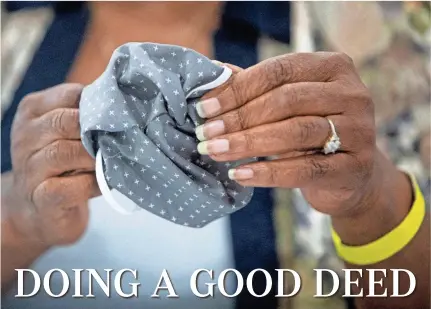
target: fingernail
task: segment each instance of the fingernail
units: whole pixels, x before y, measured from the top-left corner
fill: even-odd
[[[222,134],[225,132],[225,128],[224,123],[222,120],[215,120],[217,121],[213,121],[203,124],[205,125],[197,126],[195,130],[197,138],[202,141],[213,138],[214,137]]]
[[[198,115],[202,118],[208,118],[217,115],[221,108],[220,104],[217,98],[211,98],[197,103],[196,108]]]
[[[252,169],[248,168],[240,168],[238,169],[230,169],[228,172],[228,177],[233,180],[246,180],[250,179],[254,176],[254,172]]]
[[[224,153],[228,151],[229,151],[229,141],[225,139],[219,139],[217,140],[205,141],[198,144],[197,148],[199,153],[203,155],[212,154],[217,154]]]

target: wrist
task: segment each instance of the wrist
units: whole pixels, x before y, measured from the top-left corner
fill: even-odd
[[[2,176],[2,221],[2,245],[16,248],[21,247],[30,250],[36,254],[46,251],[50,246],[37,237],[38,233],[35,232],[33,219],[34,217],[33,211],[26,206],[25,203],[18,198],[22,194],[16,194],[13,185],[13,176],[11,172]]]
[[[29,258],[33,257],[37,257],[50,248],[50,246],[45,243],[37,238],[29,235],[25,233],[18,229],[15,223],[10,217],[6,219],[2,219],[2,225],[1,229],[2,235],[2,247],[13,248],[18,250],[22,252],[26,251]]]
[[[363,245],[371,242],[381,237],[400,224],[407,215],[411,207],[413,198],[413,191],[411,183],[408,176],[397,168],[385,157],[381,153],[377,153],[373,171],[369,181],[364,187],[363,194],[354,208],[350,211],[348,215],[332,217],[332,222],[334,229],[346,245]]]
[[[1,265],[2,272],[1,277],[2,285],[1,287],[2,293],[6,292],[16,280],[16,269],[29,268],[35,260],[45,252],[48,248],[42,244],[34,241],[30,238],[24,237],[15,227],[11,220],[2,218],[1,227],[2,238],[1,243],[2,254]]]

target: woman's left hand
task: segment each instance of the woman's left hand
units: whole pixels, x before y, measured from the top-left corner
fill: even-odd
[[[335,53],[310,53],[306,54],[291,54],[267,60],[245,70],[234,68],[235,72],[229,82],[208,94],[197,106],[198,113],[209,120],[202,126],[197,128],[197,137],[207,140],[198,144],[198,150],[218,161],[234,160],[255,157],[279,157],[272,160],[245,164],[229,172],[231,177],[244,186],[300,188],[308,202],[314,209],[330,215],[332,226],[344,244],[355,246],[369,244],[387,234],[402,222],[410,211],[414,196],[411,183],[407,175],[400,171],[376,148],[373,104],[368,91],[360,79],[350,58],[343,54]],[[429,276],[429,216],[427,215],[417,234],[402,251],[376,264],[362,266],[346,263],[347,268],[362,269],[364,273],[354,277],[358,283],[352,290],[352,295],[367,295],[371,278],[367,273],[367,269],[407,269],[414,274],[417,284],[413,294],[404,298],[359,297],[354,300],[359,308],[425,308],[429,300],[430,283]],[[342,144],[336,152],[325,155],[322,151],[332,132],[328,119],[331,120]],[[381,286],[375,288],[375,295],[391,295],[394,275],[382,275]],[[400,285],[399,290],[407,291],[407,285]],[[411,281],[405,276],[400,282],[406,283]]]
[[[208,121],[196,129],[197,135],[203,141],[197,146],[200,154],[209,154],[215,161],[228,161],[254,157],[276,157],[272,160],[262,161],[243,165],[229,172],[230,177],[245,186],[268,187],[300,188],[308,202],[317,210],[330,215],[346,215],[353,212],[368,199],[374,198],[379,179],[376,164],[380,155],[376,149],[375,140],[374,109],[370,94],[358,75],[351,59],[344,54],[320,52],[291,54],[269,59],[245,70],[239,70],[223,88],[209,92],[197,106],[198,113]],[[341,143],[340,148],[334,153],[324,155],[322,150],[332,133],[328,119],[332,121]]]

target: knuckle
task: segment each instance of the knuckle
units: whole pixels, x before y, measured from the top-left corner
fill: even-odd
[[[293,94],[291,93],[296,91],[293,88],[292,90],[291,84],[285,84],[276,89],[278,93],[279,91],[279,96],[280,94],[283,98],[288,100],[289,102],[290,96]]]
[[[334,60],[336,60],[338,62],[349,66],[353,65],[353,60],[350,56],[345,53],[341,52],[337,52],[333,54]]]
[[[355,79],[345,80],[339,84],[338,93],[338,99],[342,102],[346,102],[347,113],[358,113],[372,115],[370,116],[374,117],[374,103],[372,99],[372,95],[369,89],[358,79],[354,78]]]
[[[58,109],[52,114],[51,121],[51,128],[55,130],[57,132],[62,135],[64,135],[68,129],[66,123],[67,110],[63,109]]]
[[[273,165],[271,164],[261,164],[258,169],[261,172],[263,180],[265,184],[271,186],[276,187],[280,178],[279,175],[280,170]]]
[[[64,86],[63,84],[59,90],[58,96],[58,100],[65,103],[68,106],[73,103],[78,101],[79,98],[83,88],[83,86],[79,84],[65,84]]]
[[[361,88],[359,87],[351,93],[349,97],[350,103],[350,113],[355,114],[362,118],[366,117],[374,122],[374,104],[370,94],[366,87]]]
[[[95,180],[93,176],[89,175],[86,175],[81,177],[77,178],[70,182],[67,186],[63,191],[65,195],[69,196],[65,204],[71,205],[72,204],[78,204],[86,201],[92,197],[95,191]]]
[[[238,82],[238,80],[237,75],[235,75],[231,77],[232,79],[230,89],[231,89],[233,98],[230,99],[234,101],[233,102],[234,106],[238,106],[242,104],[240,103],[243,102],[246,100],[244,93],[245,90],[243,88],[240,82]]]
[[[60,161],[60,153],[62,146],[62,142],[60,141],[54,141],[54,142],[50,144],[44,148],[44,152],[45,160],[48,162],[56,163]]]
[[[245,113],[243,108],[239,108],[234,111],[235,118],[236,124],[240,129],[241,130],[248,128],[248,117],[247,113]]]
[[[330,100],[334,100],[334,93],[335,91],[339,91],[339,87],[335,87],[330,83],[321,83],[317,85],[316,86],[316,95],[315,100],[320,100],[320,102],[325,102]],[[302,91],[301,95],[307,94],[310,92],[305,88],[303,88],[303,93]]]
[[[83,188],[82,188],[84,193],[85,191],[85,196],[86,198],[92,194],[94,188],[95,182],[95,178],[89,175],[83,179],[82,184]]]
[[[69,109],[68,108],[67,113],[71,120],[74,125],[79,125],[79,109]]]
[[[300,145],[309,143],[310,139],[312,138],[313,134],[315,131],[315,124],[311,122],[301,122],[297,121],[295,126],[294,126],[298,134],[294,134],[295,140],[296,143]]]
[[[23,134],[17,134],[11,139],[11,143],[10,150],[11,154],[12,164],[15,171],[15,168],[20,169],[23,167],[18,165],[20,165],[26,161],[29,152],[28,145],[28,141],[24,136]]]
[[[29,145],[28,144],[27,128],[24,126],[28,124],[28,122],[23,123],[19,120],[16,117],[13,122],[12,128],[11,131],[11,151],[17,151],[22,152],[22,151],[27,149]]]
[[[272,91],[266,93],[260,97],[258,101],[256,101],[257,104],[246,105],[244,113],[248,118],[248,123],[249,127],[254,127],[259,125],[272,123],[284,120],[287,114],[285,100],[283,96],[278,89],[282,87],[280,87]]]
[[[78,160],[82,161],[86,158],[81,155],[84,154],[84,153],[82,144],[78,142],[67,142],[67,146],[65,142],[63,147],[63,145],[62,144],[61,152],[61,156],[60,156],[64,163],[65,162],[70,162]]]
[[[370,90],[361,82],[356,82],[348,84],[344,88],[345,93],[351,97],[354,101],[360,104],[373,104],[372,100],[372,96]]]
[[[47,196],[49,196],[51,192],[51,186],[49,182],[48,181],[44,181],[36,190],[35,195],[35,204],[38,205],[39,205],[38,201],[41,200],[41,204],[44,204],[47,199]]]
[[[30,93],[23,97],[23,98],[19,104],[18,107],[18,112],[26,116],[30,115],[32,112],[34,104],[35,105],[38,98],[38,94],[36,93]]]
[[[269,170],[269,181],[270,185],[275,186],[276,186],[277,182],[279,178],[278,172],[279,174],[279,169],[272,167],[270,167]]]
[[[280,87],[281,96],[285,99],[283,99],[284,107],[285,108],[289,109],[289,114],[292,114],[293,110],[299,105],[299,98],[300,94],[298,91],[298,89],[290,84],[286,84]]]
[[[25,95],[22,99],[20,103],[18,108],[21,109],[26,109],[30,106],[29,105],[31,106],[34,100],[35,95],[34,93],[30,93],[30,94]]]
[[[351,118],[347,118],[347,123],[343,128],[346,135],[349,136],[349,145],[347,146],[351,152],[356,153],[360,152],[365,149],[374,149],[376,142],[376,137],[375,133],[374,126],[370,125],[365,122],[361,121],[357,121]]]
[[[268,84],[272,88],[279,86],[283,81],[290,78],[293,72],[292,67],[291,61],[285,58],[281,57],[276,57],[268,60],[268,64],[265,68],[266,72],[265,77]]]
[[[67,111],[65,114],[68,116],[66,117],[65,118],[65,122],[64,127],[68,134],[72,134],[72,132],[76,130],[79,131],[80,127],[80,122],[79,117],[80,117],[79,113],[79,109],[67,109]]]
[[[307,178],[312,180],[314,181],[319,179],[325,176],[329,170],[330,166],[327,160],[322,158],[321,159],[317,159],[310,156],[306,159],[306,160],[308,164],[308,168],[306,169],[307,173]]]
[[[324,59],[323,64],[329,72],[330,71],[335,73],[345,73],[351,70],[352,67],[354,67],[353,61],[347,54],[339,52],[331,52],[327,54],[327,55]]]
[[[266,93],[259,98],[259,104],[257,107],[255,104],[256,109],[255,113],[257,117],[261,117],[264,116],[264,118],[269,116],[274,110],[278,106],[274,103],[277,102],[280,98],[284,101],[284,92],[280,90],[284,87],[283,86],[281,87],[275,88],[274,90]],[[250,106],[249,110],[251,111],[245,111],[244,113],[246,114],[250,112],[251,113],[252,112],[252,108]],[[247,105],[244,107],[246,108],[249,106]]]
[[[57,186],[54,181],[50,180],[46,180],[38,186],[35,190],[33,199],[35,204],[38,208],[47,206],[53,202],[53,199],[57,198],[58,196],[59,191]]]
[[[255,150],[255,137],[254,135],[249,133],[250,132],[245,132],[243,133],[245,145],[245,151],[251,151]]]

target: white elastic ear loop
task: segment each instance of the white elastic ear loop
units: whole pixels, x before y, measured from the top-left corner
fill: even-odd
[[[108,185],[105,178],[103,168],[101,151],[99,149],[96,156],[96,168],[95,166],[96,174],[96,179],[101,192],[106,201],[110,204],[111,207],[120,213],[128,215],[133,213],[140,208],[129,199],[117,190],[113,189],[111,190]],[[113,190],[117,194],[128,200],[129,202],[133,204],[130,211],[126,209],[117,202],[113,195]]]
[[[230,78],[232,74],[232,70],[229,67],[223,66],[223,71],[221,75],[215,80],[206,84],[197,87],[189,91],[188,95],[186,95],[186,99],[187,99],[194,93],[198,91],[210,90],[215,88],[223,84]]]

